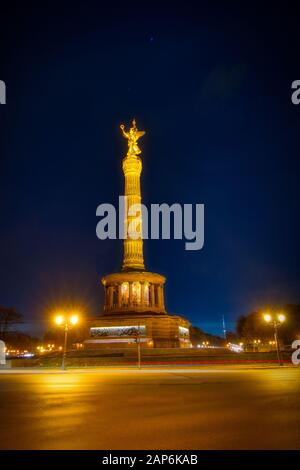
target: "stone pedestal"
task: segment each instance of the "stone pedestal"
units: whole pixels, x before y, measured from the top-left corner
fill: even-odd
[[[116,349],[123,348],[136,348],[138,338],[142,348],[189,348],[191,345],[189,337],[189,329],[190,323],[185,319],[177,315],[146,313],[140,314],[132,313],[113,315],[104,315],[92,323],[90,330],[90,338],[84,342],[85,349],[112,348]]]

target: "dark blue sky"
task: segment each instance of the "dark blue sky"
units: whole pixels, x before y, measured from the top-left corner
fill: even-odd
[[[226,2],[210,7],[205,4],[147,8],[130,4],[117,9],[90,2],[73,3],[71,7],[61,5],[45,9],[8,7],[2,16],[0,78],[7,84],[7,104],[0,107],[1,157],[0,305],[14,307],[24,314],[29,327],[38,331],[54,307],[68,303],[83,305],[88,314],[101,313],[102,298],[101,275],[120,269],[122,248],[120,242],[96,239],[96,207],[103,202],[116,202],[123,189],[121,162],[126,145],[119,132],[119,124],[136,117],[139,126],[147,132],[141,143],[143,150],[143,198],[145,203],[205,203],[205,247],[199,252],[185,251],[183,241],[146,241],[145,252],[147,269],[167,275],[166,300],[168,311],[186,316],[195,325],[220,334],[223,314],[231,328],[237,316],[269,303],[299,302],[300,261],[299,186],[300,161],[299,152],[300,108],[291,103],[291,82],[300,78],[299,61],[296,54],[300,20],[296,11],[263,10],[258,6],[242,10]]]

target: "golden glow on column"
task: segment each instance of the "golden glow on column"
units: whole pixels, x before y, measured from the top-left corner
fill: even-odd
[[[140,282],[136,282],[138,281],[132,283],[132,299],[134,303],[140,304],[141,302],[141,286]]]
[[[127,282],[123,282],[121,285],[121,292],[122,300],[122,304],[128,304],[129,298],[129,283]]]
[[[146,282],[144,284],[144,300],[143,298],[144,304],[148,306],[149,304],[149,284],[150,283]]]
[[[141,210],[132,210],[133,208],[138,209],[141,203],[140,177],[142,170],[142,162],[140,157],[141,151],[137,143],[139,138],[145,134],[145,131],[138,131],[135,120],[133,120],[131,129],[127,132],[123,124],[120,126],[124,137],[128,140],[128,149],[126,157],[123,160],[122,166],[125,179],[125,193],[127,204],[127,211],[124,222],[125,226],[125,233],[126,237],[124,241],[124,249],[123,270],[137,269],[144,270],[143,246],[142,233],[142,215]],[[130,209],[132,212],[130,216]]]

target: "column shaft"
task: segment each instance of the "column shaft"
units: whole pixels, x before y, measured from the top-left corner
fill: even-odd
[[[150,287],[151,289],[151,306],[154,307],[155,307],[155,285],[153,284],[152,283]]]
[[[164,294],[164,285],[161,285],[161,302],[163,310],[165,310]]]
[[[140,301],[141,306],[144,306],[145,302],[145,298],[144,300],[145,294],[145,284],[143,281],[141,284],[141,303]]]
[[[111,309],[113,306],[113,286],[109,286],[108,289],[108,300],[109,308]]]
[[[157,290],[158,306],[161,307],[162,307],[162,298],[161,285],[157,285]]]
[[[121,307],[122,303],[122,289],[121,291],[122,287],[120,283],[117,287],[118,291],[118,307]]]

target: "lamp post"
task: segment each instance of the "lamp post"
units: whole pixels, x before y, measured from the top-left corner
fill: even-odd
[[[281,357],[279,344],[278,335],[278,328],[285,322],[286,318],[284,314],[280,313],[276,314],[276,316],[274,316],[268,313],[264,313],[264,321],[273,326],[274,330],[274,337],[276,346],[277,356],[278,362],[280,366],[283,366],[283,363]]]
[[[59,326],[63,326],[64,328],[64,343],[62,357],[61,369],[64,370],[66,369],[65,364],[66,355],[67,351],[67,341],[68,331],[71,326],[75,326],[78,322],[79,319],[77,314],[71,314],[67,316],[60,314],[61,315],[57,315],[55,319],[55,323]]]

